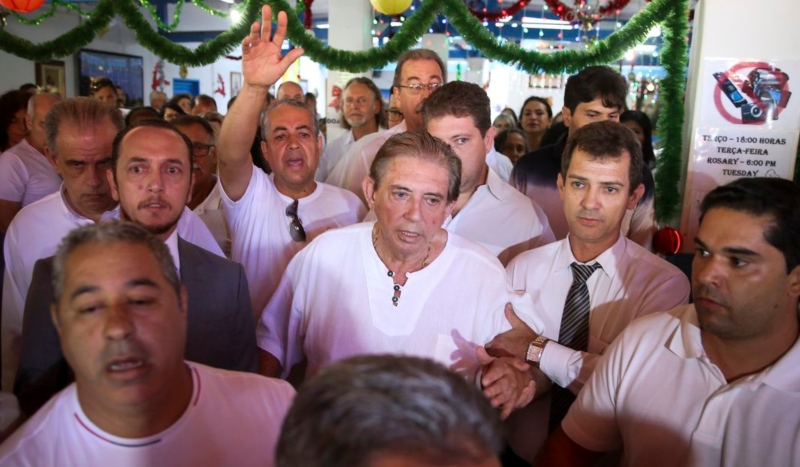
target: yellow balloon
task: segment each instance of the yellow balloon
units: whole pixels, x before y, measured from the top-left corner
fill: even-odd
[[[405,11],[410,7],[412,0],[370,0],[373,7],[380,13],[388,15],[397,15]]]

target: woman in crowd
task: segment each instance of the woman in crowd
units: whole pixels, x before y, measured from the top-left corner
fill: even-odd
[[[497,128],[498,133],[501,133],[512,128],[517,128],[516,122],[512,116],[505,113],[501,113],[494,119],[493,126]]]
[[[28,135],[29,131],[26,123],[27,109],[27,103],[31,96],[29,93],[17,90],[12,90],[0,96],[0,153],[21,142]]]
[[[652,169],[655,167],[656,158],[652,143],[652,125],[649,117],[644,112],[633,110],[627,110],[620,115],[620,121],[634,132],[637,136],[642,146],[644,162]]]
[[[541,145],[541,141],[542,137],[549,126],[553,115],[552,110],[549,104],[545,99],[535,96],[527,98],[522,107],[521,114],[520,127],[526,132],[531,150],[537,150]]]
[[[178,94],[172,97],[167,104],[172,103],[181,108],[183,112],[183,114],[187,115],[191,114],[192,106],[192,98],[189,94],[183,93],[185,94]]]
[[[117,98],[116,87],[110,79],[105,77],[97,77],[91,79],[89,91],[90,91],[90,96],[105,102],[117,108]]]
[[[171,121],[177,117],[183,115],[188,115],[180,105],[172,98],[165,106],[162,115],[163,119],[167,121]]]
[[[497,134],[494,141],[495,149],[509,158],[514,165],[519,158],[530,151],[527,135],[522,129],[512,127]]]

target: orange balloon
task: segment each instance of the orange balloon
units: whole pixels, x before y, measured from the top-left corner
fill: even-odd
[[[370,0],[373,7],[379,12],[386,15],[397,15],[407,10],[411,6],[412,0]]]
[[[35,10],[42,6],[45,0],[0,0],[0,5],[10,10],[22,13],[27,13]]]

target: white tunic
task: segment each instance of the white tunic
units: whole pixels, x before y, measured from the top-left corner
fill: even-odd
[[[83,466],[232,466],[274,466],[274,452],[282,423],[295,392],[288,383],[251,374],[227,371],[187,362],[193,376],[193,394],[189,405],[181,417],[171,426],[162,432],[146,438],[135,439],[121,438],[105,432],[89,420],[80,405],[74,383],[55,396],[0,447],[0,465]]]
[[[61,183],[61,178],[53,168],[45,156],[29,144],[27,140],[22,140],[21,142],[0,155],[0,200],[19,202],[23,207],[59,190]]]
[[[290,218],[284,213],[293,200],[278,191],[271,178],[255,167],[245,193],[236,203],[229,198],[221,185],[222,203],[232,236],[232,259],[243,265],[250,287],[252,306],[257,319],[275,290],[286,267],[294,255],[318,235],[328,230],[356,223],[364,216],[365,206],[350,192],[319,182],[314,192],[298,201],[298,216],[306,233],[307,242],[295,242],[290,235]]]
[[[595,259],[602,266],[587,281],[590,299],[588,352],[576,351],[557,343],[566,298],[573,281],[570,264],[576,261],[569,245],[569,237],[541,248],[522,253],[512,260],[507,269],[513,288],[527,291],[533,298],[537,313],[547,314],[554,327],[545,330],[543,334],[552,341],[547,344],[541,357],[540,369],[558,385],[569,388],[577,394],[591,375],[609,344],[637,317],[667,310],[688,302],[690,287],[688,279],[679,269],[649,252],[634,242],[620,235],[616,243]],[[508,423],[512,427],[510,443],[517,454],[531,461],[546,439],[550,400],[546,395],[511,417]]]
[[[331,171],[343,157],[349,149],[355,142],[353,133],[351,129],[338,138],[328,143],[325,147],[320,156],[317,170],[315,173],[315,179],[319,182],[325,182]]]
[[[593,451],[623,450],[622,465],[641,466],[800,466],[800,342],[796,342],[777,362],[758,373],[743,377],[728,384],[719,368],[710,361],[703,347],[695,309],[692,304],[639,319],[627,328],[611,347],[562,423],[565,432],[578,444]]]
[[[510,327],[504,315],[504,305],[510,301],[521,316],[535,329],[543,330],[544,322],[532,313],[532,304],[528,295],[514,293],[509,287],[501,264],[483,248],[455,234],[449,234],[446,246],[437,258],[422,270],[409,274],[396,307],[392,303],[394,282],[374,249],[371,236],[374,223],[362,223],[322,235],[292,260],[275,295],[266,308],[257,329],[258,346],[281,361],[284,375],[306,356],[308,360],[307,376],[311,376],[328,364],[355,355],[389,353],[431,358],[473,377],[478,367],[475,356],[476,348]]]
[[[34,267],[36,261],[54,255],[62,239],[73,229],[93,223],[91,219],[82,217],[69,208],[64,199],[65,193],[62,189],[22,209],[15,217],[10,225],[5,238],[4,251],[6,265],[3,283],[2,314],[2,332],[0,336],[2,343],[2,390],[11,391],[21,348],[21,331],[24,306]],[[210,232],[200,219],[185,206],[177,226],[176,231],[181,238],[222,257],[225,257]],[[103,214],[102,220],[119,218],[119,207]]]

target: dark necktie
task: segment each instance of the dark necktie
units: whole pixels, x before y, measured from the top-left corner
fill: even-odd
[[[565,303],[559,335],[558,343],[577,351],[586,351],[588,346],[590,303],[590,298],[586,282],[596,269],[602,268],[598,262],[590,265],[585,265],[575,262],[570,265],[573,273],[573,282],[568,293]],[[553,384],[551,392],[551,401],[549,423],[549,432],[552,433],[560,424],[576,396],[568,389]]]

